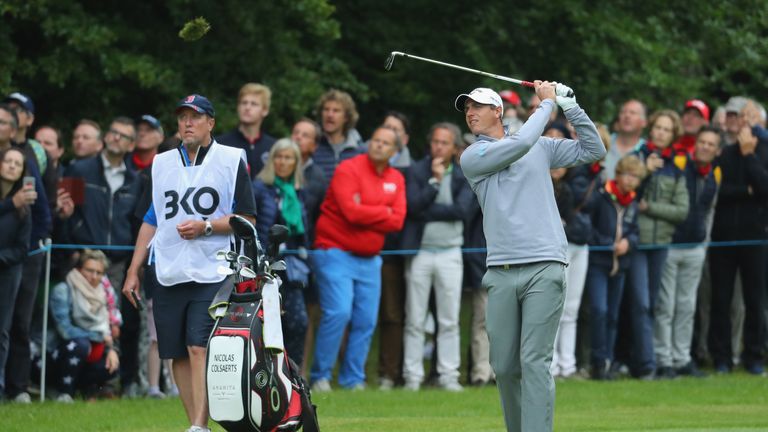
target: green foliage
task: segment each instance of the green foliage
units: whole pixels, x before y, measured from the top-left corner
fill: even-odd
[[[362,114],[359,128],[365,137],[389,109],[401,110],[412,118],[415,154],[422,153],[425,132],[434,121],[449,120],[464,126],[462,115],[452,109],[455,95],[481,85],[497,89],[514,88],[526,101],[532,91],[491,79],[399,57],[391,72],[382,67],[389,52],[396,50],[522,79],[546,79],[562,81],[574,88],[580,102],[595,120],[610,121],[622,101],[633,96],[646,102],[652,110],[664,107],[679,108],[686,99],[696,96],[716,106],[735,93],[761,97],[768,74],[768,2],[753,0],[667,2],[662,0],[597,2],[582,0],[547,2],[489,0],[469,10],[466,4],[428,0],[356,0],[331,4],[328,0],[307,0],[264,2],[169,0],[161,3],[142,0],[128,3],[115,1],[0,0],[0,51],[4,53],[0,77],[0,93],[21,90],[29,93],[39,105],[38,124],[49,121],[67,130],[82,116],[105,122],[113,115],[155,113],[167,124],[173,124],[172,109],[178,98],[195,91],[212,98],[219,114],[217,132],[236,126],[235,97],[244,82],[262,82],[273,88],[273,106],[264,128],[282,136],[298,116],[311,114],[318,96],[330,86],[351,92]],[[178,37],[178,28],[200,16],[210,25],[208,33],[191,44]]]
[[[261,82],[270,86],[275,96],[265,127],[279,135],[287,132],[295,117],[307,114],[321,93],[329,86],[344,88],[364,98],[369,88],[356,78],[347,65],[333,55],[335,42],[340,36],[340,25],[333,17],[334,7],[324,0],[303,0],[287,2],[242,2],[231,0],[212,2],[196,2],[185,0],[121,2],[113,1],[83,1],[63,2],[54,0],[0,1],[3,24],[0,28],[0,48],[5,55],[0,74],[0,94],[20,89],[30,94],[38,106],[37,123],[51,123],[69,131],[79,118],[88,117],[104,123],[117,115],[139,116],[144,113],[156,114],[170,130],[174,129],[173,108],[180,98],[193,92],[209,96],[217,108],[217,131],[221,132],[236,125],[235,100],[238,89],[246,82]],[[178,29],[197,17],[202,17],[210,29],[205,36],[189,43],[178,37]],[[189,37],[198,37],[203,26],[195,25]]]

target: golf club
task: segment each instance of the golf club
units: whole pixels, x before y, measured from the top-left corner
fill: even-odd
[[[251,269],[247,267],[243,267],[239,272],[240,277],[246,279],[253,279],[257,276],[256,272]]]
[[[234,274],[235,272],[234,270],[228,267],[220,266],[217,269],[217,273],[220,275],[228,276]]]
[[[392,51],[385,63],[385,70],[391,70],[396,56],[402,56],[406,58],[410,58],[460,70],[477,74],[500,80],[509,82],[527,87],[534,88],[534,83],[529,81],[520,80],[512,78],[465,67],[418,56],[396,51]],[[567,97],[572,97],[573,93],[571,92]]]
[[[249,267],[253,265],[253,260],[245,255],[241,255],[237,257],[237,262],[242,265],[247,266]]]
[[[490,73],[469,68],[439,61],[427,58],[409,54],[402,52],[392,51],[385,64],[385,70],[391,70],[396,56],[401,56],[431,63],[481,75],[517,84],[528,87],[534,87],[533,82],[520,80],[495,74]]]
[[[279,260],[272,264],[271,269],[273,271],[285,271],[287,268],[285,261],[281,260]]]

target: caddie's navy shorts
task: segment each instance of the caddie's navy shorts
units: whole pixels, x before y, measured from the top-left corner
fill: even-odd
[[[159,354],[162,359],[188,358],[187,346],[195,346],[206,347],[209,337],[214,325],[214,321],[208,313],[208,307],[224,281],[215,283],[199,283],[191,282],[168,286],[158,284],[154,287],[153,298],[153,312],[157,330]]]

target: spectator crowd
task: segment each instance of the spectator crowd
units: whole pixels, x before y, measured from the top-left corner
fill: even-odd
[[[291,234],[283,249],[288,267],[283,288],[285,347],[318,391],[365,388],[368,353],[378,327],[378,387],[384,391],[400,386],[415,392],[428,385],[454,392],[494,382],[484,321],[487,297],[481,282],[485,269],[483,225],[479,204],[460,167],[459,156],[476,138],[449,120],[433,124],[426,137],[412,136],[408,115],[394,110],[387,113],[366,142],[356,127],[359,116],[352,95],[332,88],[320,97],[312,117],[297,118],[288,137],[275,138],[263,128],[273,98],[269,87],[249,82],[237,94],[238,127],[214,136],[217,143],[244,150],[255,197],[257,230],[263,242],[271,224],[286,224]],[[765,108],[753,99],[736,95],[715,109],[699,99],[649,113],[643,101],[626,100],[610,125],[597,124],[607,155],[601,162],[550,171],[568,248],[567,290],[551,368],[553,377],[611,380],[624,376],[645,380],[707,375],[701,368],[725,375],[740,366],[751,375],[764,375],[764,356],[768,346],[768,252],[768,135]],[[26,93],[7,94],[0,109],[0,399],[31,403],[43,355],[49,364],[47,379],[62,403],[77,397],[163,397],[178,394],[167,364],[159,358],[151,289],[157,282],[153,267],[144,268],[141,287],[147,308],[136,309],[120,295],[138,230],[150,204],[151,165],[156,154],[177,149],[183,137],[163,126],[154,113],[134,118],[118,115],[106,126],[85,118],[74,125],[69,143],[58,127],[35,124],[35,104]],[[504,126],[514,132],[539,106],[535,95],[525,104],[514,91],[502,91]],[[50,237],[55,245],[77,245],[53,250],[49,311],[43,311],[38,300],[45,273],[43,241]],[[543,134],[569,145],[579,137],[562,114],[554,113]],[[459,324],[462,305],[472,307],[469,364],[462,365]],[[50,316],[47,341],[41,341],[42,314]],[[194,197],[177,197],[179,206],[194,205]],[[338,384],[333,384],[333,367],[339,361]],[[462,367],[467,368],[466,382],[460,381]]]

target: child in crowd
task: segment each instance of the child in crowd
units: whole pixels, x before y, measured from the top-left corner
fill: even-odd
[[[590,246],[602,246],[611,250],[594,250],[590,253],[586,284],[590,299],[592,378],[598,380],[610,379],[609,368],[612,360],[619,312],[626,272],[629,267],[629,251],[637,246],[638,238],[636,190],[645,174],[643,163],[635,156],[629,155],[622,158],[616,166],[616,176],[614,180],[609,180],[594,196],[590,212],[592,227]]]

